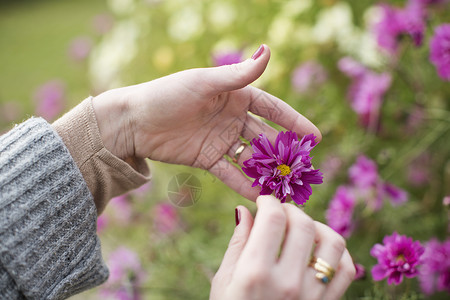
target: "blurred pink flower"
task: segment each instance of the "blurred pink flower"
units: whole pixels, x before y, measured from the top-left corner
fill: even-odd
[[[450,23],[446,23],[439,26],[434,29],[434,35],[430,42],[430,59],[437,69],[439,75],[443,80],[450,81]]]
[[[107,226],[108,224],[108,219],[105,214],[101,215],[97,218],[97,232],[98,234],[102,233]]]
[[[110,275],[106,283],[101,287],[100,294],[103,297],[107,297],[115,299],[126,300],[124,299],[136,300],[140,299],[140,286],[145,279],[146,273],[142,267],[138,255],[133,251],[124,247],[119,247],[117,250],[111,253],[107,264],[110,271]]]
[[[132,190],[130,193],[131,195],[139,197],[142,197],[148,194],[152,187],[152,182],[149,182],[145,184],[136,189]]]
[[[421,266],[419,270],[419,280],[421,289],[426,295],[430,295],[438,291],[446,291],[450,294],[450,239],[441,243],[435,237],[425,244],[425,251],[421,258]]]
[[[366,275],[366,271],[364,266],[360,264],[356,263],[354,263],[354,264],[356,271],[355,277],[354,280],[360,280],[365,279]]]
[[[406,7],[402,8],[393,7],[387,4],[382,4],[380,7],[382,12],[382,16],[380,21],[374,25],[373,30],[377,39],[378,45],[388,51],[389,53],[394,54],[397,52],[400,39],[403,35],[409,35],[412,39],[415,46],[421,46],[425,29],[425,23],[426,13],[423,6],[416,1],[410,1]]]
[[[153,213],[154,224],[155,228],[158,232],[163,234],[168,235],[176,231],[179,227],[179,216],[177,210],[173,205],[166,203],[160,203],[155,205]]]
[[[392,204],[392,205],[397,206],[404,204],[408,199],[408,195],[407,192],[399,188],[392,184],[385,182],[383,185],[383,191],[384,195],[388,197]]]
[[[353,215],[354,210],[356,203],[356,198],[354,192],[351,188],[344,186],[340,186],[333,197],[326,212],[326,216],[327,224],[338,233],[342,235],[345,238],[349,238],[354,228]]]
[[[349,177],[351,181],[357,188],[364,189],[371,188],[375,187],[379,179],[378,171],[376,163],[372,160],[368,158],[364,155],[359,155],[356,161],[349,169]]]
[[[243,55],[242,51],[234,50],[236,51],[222,52],[218,52],[214,54],[213,55],[213,60],[214,66],[230,65],[233,64],[238,63],[242,61]]]
[[[114,24],[114,18],[110,14],[104,13],[105,14],[101,14],[94,16],[92,24],[94,29],[96,33],[102,35],[110,31],[112,28]]]
[[[38,87],[34,94],[34,99],[36,104],[36,108],[35,112],[38,116],[42,116],[44,118],[48,121],[51,121],[60,114],[63,109],[64,105],[65,97],[65,87],[64,83],[60,80],[51,80]]]
[[[85,60],[87,58],[91,51],[93,46],[93,42],[91,38],[86,36],[81,36],[83,37],[78,37],[72,40],[70,44],[68,52],[69,56],[73,61],[78,62]]]
[[[323,174],[326,181],[331,182],[342,170],[342,160],[339,156],[335,155],[328,155],[320,165],[320,169]]]
[[[387,281],[389,285],[392,284],[399,285],[402,281],[404,276],[411,278],[418,275],[418,270],[417,268],[420,264],[420,258],[424,252],[424,248],[419,241],[413,241],[413,239],[404,235],[398,235],[396,231],[390,236],[385,236],[383,240],[383,244],[377,244],[372,247],[370,254],[378,260],[378,264],[372,268],[372,276],[375,281],[380,281],[387,277]]]
[[[385,94],[391,85],[391,75],[387,73],[378,74],[368,69],[359,63],[349,57],[345,57],[338,62],[339,69],[345,74],[352,78],[353,81],[348,91],[348,95],[352,108],[359,116],[361,123],[365,126],[377,122],[380,108],[382,104],[384,94]]]
[[[443,198],[443,205],[446,206],[450,206],[450,195]]]
[[[314,61],[307,61],[299,66],[294,70],[291,78],[291,82],[294,88],[297,92],[302,93],[306,92],[312,88],[319,86],[326,81],[327,77],[327,73],[322,65]]]
[[[130,223],[133,213],[132,206],[129,199],[127,195],[121,195],[110,200],[109,204],[108,206],[113,210],[114,218],[124,225]]]
[[[424,152],[417,157],[409,164],[408,169],[408,173],[407,177],[409,182],[414,185],[419,186],[426,184],[429,180],[429,171],[431,163],[431,157],[428,152]]]

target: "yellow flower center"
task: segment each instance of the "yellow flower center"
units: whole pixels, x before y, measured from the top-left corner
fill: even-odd
[[[289,174],[290,174],[291,170],[290,167],[284,164],[277,166],[277,169],[280,170],[281,176],[285,176]]]
[[[396,262],[400,262],[398,261],[404,262],[405,260],[405,256],[403,254],[399,254],[396,258]]]

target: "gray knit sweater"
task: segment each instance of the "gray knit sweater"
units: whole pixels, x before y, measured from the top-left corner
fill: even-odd
[[[32,118],[0,137],[0,299],[63,299],[104,282],[108,276],[108,271],[103,261],[100,250],[100,242],[96,234],[96,208],[91,194],[79,170],[61,139],[47,122],[39,118]]]

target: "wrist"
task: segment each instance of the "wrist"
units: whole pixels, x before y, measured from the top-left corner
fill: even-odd
[[[133,124],[130,112],[130,108],[127,101],[116,95],[117,90],[111,90],[94,97],[92,102],[102,142],[106,149],[119,158],[132,164],[134,155],[134,136],[132,128]]]

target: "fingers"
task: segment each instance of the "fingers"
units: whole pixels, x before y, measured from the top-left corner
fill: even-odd
[[[220,180],[235,191],[244,197],[254,202],[259,195],[260,189],[259,187],[252,187],[252,182],[237,168],[229,162],[223,157],[217,161],[208,171],[214,175]]]
[[[280,247],[286,228],[286,215],[279,201],[274,196],[259,196],[257,199],[258,212],[256,216],[252,230],[245,249],[242,254],[241,259],[245,261],[251,262],[255,265],[265,266],[269,267],[277,260]]]
[[[314,250],[314,256],[323,260],[335,270],[337,269],[343,254],[346,249],[346,245],[345,241],[342,237],[329,227],[319,222],[315,222],[316,234],[315,239],[316,247]],[[322,299],[322,296],[328,286],[315,277],[318,271],[312,267],[308,267],[305,273],[305,277],[304,277],[302,293],[310,299]]]
[[[315,226],[314,221],[299,208],[291,204],[281,204],[287,217],[287,227],[285,240],[279,262],[279,266],[282,273],[286,274],[288,272],[290,277],[298,283],[302,282],[305,267],[309,261],[311,252],[314,244],[315,234]]]
[[[251,103],[249,109],[253,113],[282,126],[287,130],[291,130],[297,133],[302,137],[308,134],[312,133],[317,137],[317,141],[320,141],[322,137],[320,132],[316,126],[304,116],[299,113],[285,102],[278,98],[257,88],[251,86],[247,88],[251,90]]]
[[[225,254],[218,272],[219,273],[226,278],[231,275],[240,256],[246,244],[252,228],[253,224],[253,218],[251,214],[248,209],[242,206],[238,206],[236,209],[236,214],[239,214],[240,222],[235,228],[234,233],[229,243],[228,248]]]
[[[210,97],[216,96],[217,94],[242,88],[259,78],[264,71],[270,58],[270,48],[266,45],[262,45],[263,49],[261,55],[255,59],[251,58],[240,63],[212,68],[199,69],[198,80],[200,80],[203,85],[210,88],[209,89],[206,94]]]
[[[347,249],[346,249],[343,254],[342,258],[337,269],[336,268],[336,273],[333,279],[329,284],[327,289],[322,299],[340,299],[345,292],[348,287],[352,282],[355,276],[356,272],[353,261]]]

